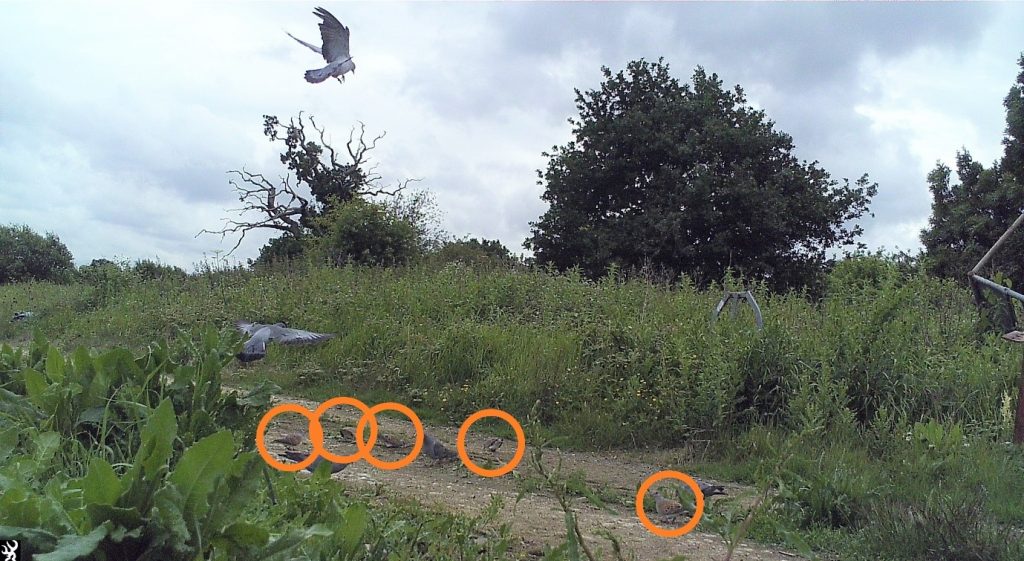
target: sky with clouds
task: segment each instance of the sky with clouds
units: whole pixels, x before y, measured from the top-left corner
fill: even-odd
[[[322,66],[323,60],[285,35],[285,30],[309,42],[320,42],[313,2],[20,2],[2,1],[0,15],[0,224],[22,224],[60,236],[81,265],[95,258],[151,258],[187,268],[232,247],[236,239],[196,234],[204,228],[218,228],[238,204],[225,172],[243,167],[275,177],[284,173],[274,145],[262,135],[262,116],[312,114],[340,144],[360,120],[371,134],[387,133],[372,155],[386,184],[421,177],[416,186],[434,192],[444,228],[453,235],[498,239],[516,253],[545,208],[535,171],[547,165],[542,152],[571,139],[568,118],[576,115],[574,89],[597,88],[602,64],[618,72],[632,59],[664,57],[677,79],[688,81],[696,65],[718,74],[727,87],[742,85],[749,99],[794,138],[798,158],[817,161],[836,178],[856,178],[866,171],[879,186],[862,238],[869,246],[915,250],[931,209],[925,176],[940,160],[950,165],[964,146],[986,166],[1000,156],[1005,117],[1002,101],[1018,74],[1017,59],[1024,47],[1024,3],[393,3],[322,3],[351,30],[351,50],[358,70],[344,82],[306,83],[302,72]],[[256,256],[267,235],[251,235],[231,257],[240,261]]]

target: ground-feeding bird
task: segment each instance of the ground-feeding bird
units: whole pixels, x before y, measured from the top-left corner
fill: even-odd
[[[282,344],[293,345],[315,344],[323,342],[334,337],[334,334],[324,334],[289,328],[283,322],[270,325],[238,321],[235,326],[242,332],[251,336],[249,340],[245,342],[242,352],[236,355],[241,362],[245,363],[261,359],[266,355],[266,346],[268,342],[275,341]]]
[[[33,317],[34,313],[30,311],[22,311],[20,312],[16,312],[13,316],[11,320],[13,322],[29,319]]]
[[[655,500],[655,510],[659,515],[668,516],[680,514],[684,512],[683,507],[680,502],[662,496],[659,491],[653,491],[652,494]]]
[[[302,435],[298,433],[289,433],[275,439],[274,438],[274,442],[281,443],[285,444],[289,446],[296,446],[302,443],[304,439]]]
[[[326,460],[322,457],[318,456],[312,463],[312,464],[303,470],[311,473],[315,472],[324,462],[330,463],[330,470],[331,474],[339,473],[348,467],[348,463],[337,463]],[[291,450],[284,451],[284,456],[293,461],[298,462],[304,461],[309,456],[306,454]]]
[[[288,35],[301,44],[322,55],[328,64],[323,68],[305,71],[305,80],[311,83],[320,83],[331,77],[335,77],[340,83],[344,83],[344,74],[350,71],[354,74],[355,66],[350,53],[349,43],[350,31],[334,16],[322,7],[317,7],[313,13],[323,20],[319,25],[322,39],[323,47],[321,48],[301,40],[287,32]]]
[[[434,437],[428,433],[424,432],[424,442],[422,450],[431,458],[437,460],[450,460],[458,458],[458,453],[448,448],[442,443]]]
[[[709,483],[698,478],[694,478],[695,481],[706,499],[712,496],[719,495],[726,495],[724,486]]]
[[[499,438],[494,438],[489,441],[486,446],[487,450],[495,454],[503,444],[503,438],[497,437]]]

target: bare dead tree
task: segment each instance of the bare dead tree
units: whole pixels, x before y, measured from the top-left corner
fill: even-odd
[[[333,147],[323,127],[318,126],[311,115],[307,121],[316,134],[313,140],[307,137],[306,123],[301,112],[285,126],[274,116],[264,115],[264,133],[272,142],[281,140],[286,148],[280,157],[291,173],[281,176],[276,184],[261,174],[242,170],[229,170],[229,182],[243,206],[228,211],[237,213],[241,219],[226,218],[221,230],[201,230],[196,236],[204,234],[220,234],[222,239],[229,234],[240,234],[229,254],[238,248],[249,231],[262,228],[277,230],[297,238],[309,233],[318,233],[316,218],[334,205],[358,197],[395,196],[405,190],[409,183],[419,179],[406,179],[389,188],[381,186],[382,177],[377,171],[377,164],[369,162],[369,154],[385,136],[385,131],[367,142],[365,124],[360,122],[358,128],[353,127],[343,153]]]

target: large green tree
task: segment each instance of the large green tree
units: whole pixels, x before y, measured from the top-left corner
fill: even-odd
[[[966,148],[957,153],[956,170],[958,183],[952,182],[952,170],[940,161],[927,177],[933,200],[929,226],[922,231],[921,239],[924,243],[929,271],[939,276],[963,279],[966,274],[1024,210],[1024,54],[1018,60],[1021,70],[1004,103],[1008,120],[1003,141],[1004,151],[1002,158],[988,167],[974,160]],[[998,273],[1010,279],[1015,287],[1024,286],[1024,232],[1017,231],[992,258],[981,273],[990,279]]]
[[[22,281],[39,280],[62,282],[70,280],[73,271],[72,254],[65,244],[54,234],[48,233],[44,236],[37,233],[25,225],[0,226],[0,284]]]
[[[630,62],[623,73],[602,68],[605,79],[598,89],[576,94],[579,117],[572,120],[574,140],[543,155],[550,158],[546,171],[539,172],[549,210],[533,225],[532,236],[524,245],[534,251],[537,263],[567,268],[579,265],[589,276],[602,276],[611,265],[628,268],[650,265],[677,274],[684,272],[702,284],[721,279],[729,266],[750,278],[762,278],[778,289],[816,284],[827,264],[827,249],[854,243],[863,230],[850,223],[864,214],[877,187],[864,175],[852,187],[847,180],[837,182],[815,163],[800,163],[794,155],[792,137],[775,129],[763,111],[749,107],[742,88],[723,89],[721,80],[698,67],[693,74],[693,86],[678,83],[661,59],[654,63],[643,60]]]

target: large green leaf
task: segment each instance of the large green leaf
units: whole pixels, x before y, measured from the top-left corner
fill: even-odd
[[[203,525],[212,531],[216,531],[236,521],[239,515],[246,510],[265,483],[261,475],[261,471],[265,466],[264,462],[255,452],[240,453],[232,462],[231,469],[224,479],[222,484],[216,487],[210,497],[210,510],[205,519]]]
[[[4,389],[0,389],[0,414],[13,418],[14,420],[28,423],[32,425],[36,425],[43,419],[47,417],[44,413],[23,396],[14,393]]]
[[[49,413],[53,413],[52,403],[47,399],[46,391],[49,386],[44,375],[32,368],[27,368],[22,373],[26,388],[26,394],[32,404]]]
[[[151,547],[167,547],[183,552],[191,549],[193,542],[197,541],[190,533],[183,514],[184,497],[173,483],[168,482],[156,492],[150,518],[150,527],[154,539],[150,543]]]
[[[106,536],[108,532],[108,526],[104,525],[96,528],[88,534],[83,536],[75,535],[66,535],[60,537],[54,550],[49,553],[37,554],[33,557],[37,561],[72,561],[91,554],[98,548],[99,544]]]
[[[172,404],[169,398],[163,400],[160,404],[150,415],[142,431],[140,449],[136,455],[134,463],[122,479],[121,484],[124,491],[119,503],[122,506],[136,506],[146,511],[150,507],[152,496],[162,480],[172,452],[172,445],[177,433],[177,426]]]
[[[270,536],[268,530],[260,526],[246,522],[237,522],[228,526],[222,533],[222,538],[228,540],[234,547],[249,548],[264,547],[268,542]]]
[[[185,499],[184,513],[187,521],[191,523],[199,521],[206,513],[209,508],[208,497],[217,483],[232,467],[234,451],[234,444],[230,431],[224,430],[202,439],[186,450],[170,475],[169,480],[176,485]]]
[[[58,383],[64,381],[65,367],[65,363],[64,358],[60,351],[55,347],[50,347],[46,359],[45,369],[46,374],[50,381]]]
[[[51,431],[47,431],[39,434],[33,439],[34,451],[33,458],[42,465],[48,464],[51,461],[61,445],[61,438],[59,434]]]
[[[354,503],[346,509],[343,515],[344,522],[339,530],[344,554],[348,557],[353,557],[362,543],[362,537],[365,532],[369,522],[369,514],[366,506],[362,503]]]
[[[83,492],[83,500],[87,503],[110,505],[114,505],[122,491],[120,481],[112,467],[105,459],[98,457],[93,457],[90,463],[88,472],[85,477],[81,478],[78,482]]]
[[[259,556],[252,559],[266,559],[278,554],[288,551],[303,543],[310,538],[331,536],[335,533],[323,524],[317,524],[308,528],[292,529],[283,535],[271,542],[266,548],[261,551]]]
[[[40,529],[32,528],[8,526],[0,525],[0,535],[5,539],[15,539],[22,543],[27,551],[52,551],[56,546],[58,537],[52,533]]]
[[[9,426],[0,429],[0,462],[5,462],[10,456],[18,444],[19,430],[16,426]]]

